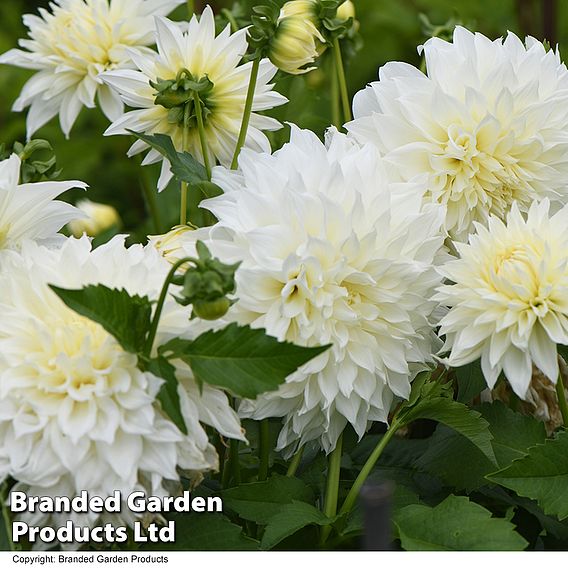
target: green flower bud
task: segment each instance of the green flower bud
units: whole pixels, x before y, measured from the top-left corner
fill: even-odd
[[[240,263],[229,265],[223,263],[212,256],[204,243],[198,241],[196,247],[199,258],[194,260],[194,265],[187,270],[181,281],[176,283],[182,286],[181,296],[175,298],[178,303],[185,306],[193,304],[192,318],[197,317],[209,320],[216,319],[223,316],[230,307],[231,301],[225,296],[234,292],[236,287],[235,278],[235,272]]]
[[[193,316],[209,321],[219,319],[225,315],[231,305],[231,301],[224,297],[211,301],[198,300],[193,303]]]

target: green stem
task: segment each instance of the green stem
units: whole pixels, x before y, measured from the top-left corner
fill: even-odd
[[[198,93],[194,91],[194,97],[195,109],[198,127],[200,141],[207,177],[210,181],[211,177],[211,169],[209,151],[207,144],[207,140],[205,130],[203,117],[202,110],[202,104]]]
[[[260,63],[260,57],[253,60],[252,65],[244,111],[238,139],[231,166],[231,169],[237,169],[238,163],[238,158],[241,150],[245,143],[249,125],[252,109],[258,76]]]
[[[231,27],[231,31],[234,33],[238,31],[240,29],[238,24],[236,20],[230,10],[226,8],[225,8],[221,10],[221,14],[224,15],[228,22],[230,23]]]
[[[562,375],[560,374],[557,381],[556,389],[560,411],[563,419],[564,427],[568,429],[568,405],[567,403]]]
[[[165,300],[167,295],[167,291],[172,280],[180,266],[188,262],[195,262],[195,259],[186,256],[185,258],[178,260],[171,268],[162,287],[153,317],[151,323],[150,330],[147,337],[145,346],[144,355],[149,358],[150,357],[158,326]]]
[[[331,77],[332,82],[331,87],[331,92],[332,114],[332,124],[336,126],[339,130],[342,126],[341,118],[340,99],[338,76],[334,65],[333,70]]]
[[[288,477],[294,476],[298,468],[302,458],[304,451],[305,446],[301,446],[295,454],[290,462],[286,475]]]
[[[367,460],[353,484],[340,510],[340,515],[346,513],[350,512],[354,505],[361,489],[364,483],[390,440],[400,426],[400,423],[393,417],[390,427],[381,439]]]
[[[140,164],[141,170],[140,178],[139,179],[147,210],[151,217],[155,233],[160,235],[162,232],[162,224],[158,205],[157,201],[156,190],[151,184],[146,167]]]
[[[343,61],[341,51],[339,40],[336,37],[333,42],[335,66],[338,79],[345,122],[351,121],[352,117],[350,104]]]
[[[270,449],[270,431],[268,419],[262,419],[259,424],[259,464],[258,481],[265,481],[268,477]]]
[[[328,457],[328,464],[326,490],[325,494],[323,511],[326,516],[330,518],[335,517],[337,510],[339,487],[342,452],[342,435],[340,435],[335,448]],[[325,543],[331,531],[331,526],[327,525],[322,527],[320,539],[321,544]]]
[[[195,10],[195,4],[194,0],[187,0],[187,5],[189,17],[190,20],[194,14]]]
[[[188,186],[186,181],[182,181],[180,187],[180,225],[185,225],[187,222],[187,198]],[[189,129],[190,109],[190,105],[186,104],[184,108],[184,118],[182,140],[182,151],[187,151],[188,147]]]
[[[18,545],[13,542],[11,532],[12,522],[8,508],[6,505],[7,495],[7,484],[5,481],[0,487],[0,496],[3,520],[4,522],[7,539],[11,551],[16,551],[22,549]]]

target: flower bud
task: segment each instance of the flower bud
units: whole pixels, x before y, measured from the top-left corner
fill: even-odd
[[[240,263],[230,265],[222,263],[219,259],[212,257],[205,244],[199,241],[195,245],[199,258],[193,259],[194,265],[188,268],[183,276],[173,282],[182,287],[180,296],[174,297],[177,302],[184,306],[192,304],[192,318],[197,317],[208,320],[218,319],[226,313],[232,302],[225,296],[234,292],[236,287],[235,278],[235,272]]]
[[[347,20],[351,18],[355,19],[355,8],[353,3],[351,0],[347,0],[339,6],[337,10],[337,18],[341,20]]]
[[[315,62],[325,48],[324,38],[318,30],[310,11],[300,14],[298,6],[293,10],[284,10],[288,4],[312,5],[312,2],[304,1],[288,2],[282,10],[277,29],[271,47],[269,56],[272,62],[281,70],[294,75],[306,73],[315,67],[305,67]],[[288,12],[293,15],[284,15]]]
[[[109,229],[113,226],[120,225],[120,218],[115,208],[110,205],[92,202],[86,198],[77,202],[76,207],[85,214],[85,217],[73,220],[67,224],[69,230],[75,237],[79,237],[85,234],[94,237]]]
[[[346,21],[352,18],[353,20],[353,28],[355,32],[359,30],[359,22],[354,18],[356,17],[355,6],[351,0],[347,0],[337,8],[337,19],[342,21]]]

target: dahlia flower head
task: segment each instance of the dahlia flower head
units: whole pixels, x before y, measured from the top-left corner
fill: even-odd
[[[99,74],[106,70],[132,67],[131,56],[132,51],[139,54],[149,51],[148,47],[154,43],[154,16],[168,14],[184,0],[54,0],[50,5],[50,11],[39,7],[39,15],[27,14],[22,19],[29,30],[27,39],[19,40],[21,49],[12,49],[0,56],[0,63],[9,64],[37,71],[27,82],[13,107],[13,111],[21,111],[30,106],[27,118],[27,133],[28,139],[41,127],[58,114],[61,128],[67,137],[82,108],[95,108],[97,99],[102,111],[111,121],[117,119],[123,112],[123,105],[119,96],[100,80]]]
[[[128,112],[119,118],[106,130],[105,135],[131,134],[129,130],[149,134],[159,133],[169,135],[178,151],[186,150],[203,163],[204,159],[197,125],[194,121],[190,126],[185,145],[183,120],[173,120],[168,108],[156,103],[157,90],[149,82],[176,80],[180,72],[189,71],[196,82],[207,77],[213,84],[211,91],[202,97],[205,136],[211,164],[217,160],[224,165],[230,165],[237,141],[243,116],[251,71],[252,62],[239,65],[248,47],[245,28],[231,35],[230,24],[216,37],[213,11],[207,6],[200,17],[195,14],[189,23],[175,23],[165,18],[156,18],[156,37],[158,53],[129,53],[138,70],[112,70],[101,75],[102,80],[118,93],[127,105],[136,109]],[[281,127],[279,121],[257,113],[285,103],[287,99],[273,90],[270,82],[278,69],[267,59],[263,59],[260,66],[245,145],[257,151],[270,151],[270,143],[262,130],[275,130]],[[142,161],[143,165],[162,161],[162,170],[158,185],[158,190],[163,190],[172,178],[169,162],[155,149],[151,149]],[[145,142],[138,140],[129,149],[129,157],[150,148]]]
[[[79,181],[49,182],[43,182],[19,184],[21,161],[17,154],[13,154],[8,158],[0,162],[0,251],[9,250],[18,250],[25,240],[35,240],[47,246],[55,246],[66,238],[57,233],[66,223],[86,216],[81,211],[69,204],[55,199],[59,195],[72,188],[86,189],[86,184]]]
[[[429,299],[441,280],[433,265],[444,238],[440,231],[444,211],[437,207],[421,211],[422,186],[414,184],[390,184],[380,158],[371,144],[361,148],[350,138],[331,129],[325,146],[314,133],[292,126],[291,142],[272,155],[244,151],[239,160],[240,172],[215,168],[213,179],[226,193],[202,203],[220,220],[212,227],[185,233],[185,254],[192,254],[195,240],[203,240],[223,262],[242,262],[236,274],[238,300],[228,313],[227,319],[265,329],[269,335],[304,346],[331,345],[331,348],[290,375],[277,391],[263,394],[254,401],[243,400],[238,413],[246,418],[284,417],[277,447],[289,455],[305,443],[316,444],[330,453],[348,423],[362,436],[372,420],[386,422],[394,397],[408,398],[413,377],[430,363],[437,340],[433,331],[435,303]]]
[[[543,44],[529,36],[524,43],[510,31],[505,39],[492,40],[457,25],[451,43],[433,37],[418,49],[425,57],[427,76],[409,64],[397,62],[388,63],[379,70],[379,79],[355,96],[353,107],[355,120],[346,126],[357,140],[375,144],[387,161],[395,165],[402,179],[409,179],[418,174],[426,174],[429,179],[424,201],[444,204],[447,209],[445,226],[453,240],[465,242],[474,228],[473,222],[487,223],[490,214],[504,219],[514,201],[525,212],[534,200],[547,197],[552,201],[567,202],[566,179],[568,172],[568,73],[557,51],[547,50]]]
[[[476,223],[476,234],[471,236],[468,244],[456,244],[460,258],[447,263],[439,270],[450,282],[440,288],[435,298],[450,309],[441,321],[440,334],[445,336],[446,340],[443,351],[450,351],[446,361],[451,367],[458,367],[481,358],[481,367],[488,386],[493,389],[499,376],[503,372],[515,393],[522,399],[527,399],[534,364],[552,383],[556,384],[559,374],[556,344],[568,344],[568,237],[568,205],[550,216],[550,202],[546,199],[532,204],[525,219],[518,205],[514,203],[505,223],[495,216],[489,218],[487,227]]]
[[[99,283],[156,300],[170,266],[153,247],[134,246],[126,248],[120,236],[93,250],[87,236],[79,239],[69,238],[59,249],[48,249],[30,241],[23,243],[20,253],[9,252],[8,269],[1,271],[0,324],[0,480],[10,476],[17,480],[16,489],[22,488],[32,494],[57,494],[73,496],[86,489],[92,495],[108,496],[119,489],[125,497],[136,489],[158,496],[166,496],[179,480],[180,471],[198,483],[202,472],[218,468],[218,456],[201,424],[208,424],[224,436],[244,439],[238,418],[223,391],[204,385],[200,391],[188,367],[177,367],[181,410],[189,433],[185,436],[164,413],[157,398],[163,379],[138,368],[136,355],[125,351],[103,327],[69,309],[47,285],[75,289]],[[158,331],[157,344],[174,336],[190,337],[192,333],[187,313],[168,297]],[[81,524],[97,522],[97,515],[80,516]],[[64,523],[66,517],[46,518],[44,522]],[[132,521],[127,512],[121,521]]]

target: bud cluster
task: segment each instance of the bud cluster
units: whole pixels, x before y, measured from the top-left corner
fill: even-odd
[[[13,153],[17,154],[21,161],[20,178],[20,183],[34,183],[44,181],[51,181],[55,180],[59,177],[61,170],[57,169],[56,158],[51,145],[47,140],[39,139],[31,140],[25,145],[16,141],[11,152],[6,149],[5,144],[0,145],[0,161],[6,159]],[[32,158],[38,152],[44,152],[44,159]]]
[[[345,38],[354,26],[354,4],[349,0],[292,0],[285,3],[281,9],[274,3],[253,7],[252,26],[249,33],[249,43],[254,51],[251,58],[267,56],[281,70],[290,74],[302,74],[314,69],[312,65],[335,40]]]
[[[198,79],[195,78],[190,71],[186,69],[182,69],[177,75],[175,79],[163,79],[159,78],[155,81],[151,81],[150,84],[156,91],[155,96],[155,104],[162,106],[168,110],[168,121],[173,124],[185,124],[190,126],[195,125],[196,121],[195,106],[195,98],[199,96],[203,110],[204,120],[210,112],[207,102],[207,95],[211,93],[214,85],[207,75]]]
[[[175,277],[171,282],[182,287],[180,296],[175,298],[178,303],[184,306],[192,304],[192,318],[196,317],[207,320],[215,320],[225,315],[232,303],[226,296],[234,292],[236,287],[235,278],[235,273],[240,263],[229,265],[223,263],[218,259],[213,257],[204,242],[198,241],[196,247],[198,258],[192,259],[193,265],[183,275]]]

